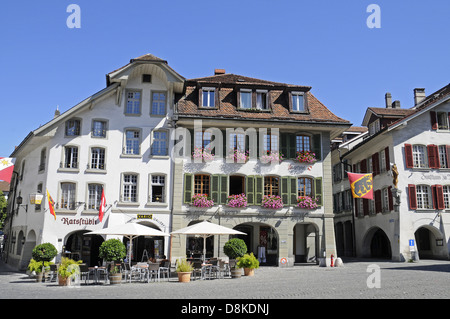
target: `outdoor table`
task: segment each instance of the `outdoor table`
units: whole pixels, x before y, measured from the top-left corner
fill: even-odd
[[[94,267],[89,267],[89,273],[91,273],[91,271],[94,275],[94,284],[98,284],[99,282],[99,272],[105,272],[106,275],[106,267],[100,267],[96,266]]]
[[[214,265],[210,264],[202,264],[201,273],[201,279],[206,279],[206,272],[211,269],[211,267]]]

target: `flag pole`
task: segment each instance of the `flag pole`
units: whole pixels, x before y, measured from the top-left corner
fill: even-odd
[[[351,208],[352,214],[352,239],[353,243],[352,244],[352,253],[353,257],[356,257],[356,238],[355,227],[356,229],[355,220],[355,201],[356,203],[355,197],[354,199],[352,194]],[[350,164],[343,162],[341,157],[340,156],[340,161],[344,166],[344,171],[347,172],[352,172],[352,167]],[[349,171],[348,169],[347,171],[345,167],[350,167]],[[351,188],[350,191],[351,193]]]

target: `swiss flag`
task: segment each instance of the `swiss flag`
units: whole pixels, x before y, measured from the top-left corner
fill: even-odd
[[[10,183],[14,168],[14,166],[15,158],[10,158],[0,157],[0,180],[6,181],[6,182]]]
[[[99,216],[99,220],[101,223],[106,209],[106,201],[104,193],[104,190],[102,190],[101,203],[100,201],[99,213],[98,218]]]

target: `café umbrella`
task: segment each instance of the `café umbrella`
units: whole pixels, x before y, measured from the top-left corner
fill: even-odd
[[[206,251],[206,238],[216,235],[245,235],[247,234],[227,227],[216,224],[207,221],[203,221],[193,225],[171,232],[172,236],[174,234],[195,235],[199,236],[203,238],[203,261],[205,261]]]
[[[130,266],[131,263],[132,240],[140,236],[170,236],[168,234],[156,229],[136,223],[128,223],[120,225],[114,226],[87,233],[85,235],[112,235],[123,236],[129,239],[130,241],[129,258],[128,258]]]

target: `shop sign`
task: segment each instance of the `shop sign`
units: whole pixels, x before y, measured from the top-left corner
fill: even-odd
[[[74,218],[64,217],[60,219],[63,223],[63,225],[96,225],[97,223],[96,218]]]
[[[138,214],[137,217],[137,219],[153,219],[153,215],[151,214]]]

